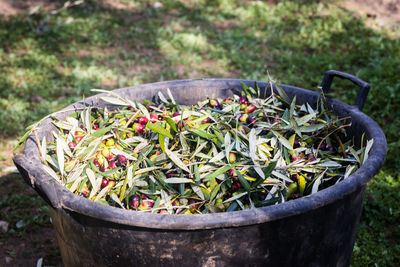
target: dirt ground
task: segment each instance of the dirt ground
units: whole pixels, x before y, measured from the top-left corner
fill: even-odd
[[[374,22],[381,26],[387,27],[400,26],[400,0],[349,0],[347,1],[342,1],[341,5],[346,8],[350,10],[354,11],[362,15],[367,16],[367,23],[371,26]]]

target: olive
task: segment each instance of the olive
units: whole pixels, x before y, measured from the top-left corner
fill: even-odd
[[[142,133],[144,131],[145,127],[143,124],[138,123],[134,123],[132,127],[133,130],[139,133]]]
[[[247,121],[249,116],[246,114],[242,114],[239,119],[242,123],[248,122]]]
[[[154,113],[151,113],[150,115],[150,119],[152,123],[155,123],[159,121],[158,115]]]
[[[131,196],[129,200],[129,205],[133,208],[138,208],[140,203],[140,197],[136,194],[135,194]]]
[[[211,107],[218,107],[219,105],[219,101],[216,99],[210,99],[209,102],[208,106],[209,105]]]
[[[208,117],[200,122],[203,124],[210,123],[212,122],[211,118]]]
[[[118,155],[117,158],[118,165],[123,166],[125,166],[127,164],[127,160],[125,156],[123,155]]]
[[[251,113],[255,111],[256,107],[254,104],[251,104],[247,106],[245,110],[246,113]]]
[[[103,187],[103,188],[107,186],[109,184],[109,180],[108,180],[104,178],[102,180],[101,187]]]
[[[239,99],[239,104],[247,104],[248,103],[248,99],[247,96],[241,96]]]
[[[148,122],[148,118],[144,116],[142,116],[138,118],[138,120],[139,124],[144,125],[146,125]]]
[[[193,211],[197,210],[199,206],[197,206],[199,205],[195,203],[197,203],[196,200],[192,199],[191,198],[188,202],[189,207],[190,205],[190,210]]]
[[[236,154],[234,152],[230,152],[229,155],[228,159],[229,157],[229,163],[232,164],[235,162],[236,162]]]
[[[71,141],[68,145],[71,151],[72,151],[76,148],[77,144],[76,143],[72,141],[72,143]]]
[[[247,120],[247,122],[249,127],[253,127],[255,125],[256,119],[253,117],[249,116]]]
[[[93,162],[95,166],[99,169],[100,169],[101,165],[97,159],[95,159],[97,158],[93,159]]]

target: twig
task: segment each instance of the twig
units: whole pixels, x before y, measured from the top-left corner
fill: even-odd
[[[353,124],[350,122],[349,124],[343,125],[340,126],[335,129],[326,135],[321,141],[318,146],[315,154],[318,155],[319,150],[321,145],[330,135],[339,130],[344,128],[349,127]]]

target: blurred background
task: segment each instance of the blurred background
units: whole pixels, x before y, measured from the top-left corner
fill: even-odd
[[[204,0],[136,0],[81,0],[77,1],[25,0],[0,0],[0,266],[32,266],[38,264],[49,266],[61,266],[62,262],[51,225],[47,206],[23,181],[12,166],[13,148],[27,126],[46,115],[92,94],[90,88],[111,89],[166,80],[213,77],[267,80],[267,70],[276,81],[317,91],[326,70],[332,69],[348,72],[370,83],[371,89],[364,111],[382,127],[387,137],[389,150],[385,165],[382,170],[368,185],[365,197],[363,213],[352,260],[352,266],[396,266],[400,261],[400,171],[400,138],[400,0],[308,0],[286,1]],[[358,89],[349,82],[334,79],[331,96],[347,103],[354,103]]]

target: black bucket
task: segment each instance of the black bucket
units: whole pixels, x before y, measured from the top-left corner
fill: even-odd
[[[41,167],[38,148],[32,135],[28,140],[23,153],[14,157],[14,162],[27,183],[31,186],[46,200],[50,207],[51,215],[65,266],[280,266],[348,266],[351,258],[361,211],[366,184],[378,171],[383,164],[387,149],[385,136],[377,124],[360,110],[363,106],[369,89],[368,84],[351,75],[329,70],[325,75],[322,87],[324,91],[328,91],[334,76],[349,79],[361,87],[354,107],[333,99],[328,99],[328,103],[340,117],[352,116],[352,127],[348,129],[349,135],[359,142],[362,134],[368,139],[375,139],[368,159],[356,172],[340,183],[309,196],[276,205],[240,211],[199,215],[176,215],[143,213],[125,210],[100,204],[71,193],[45,172]],[[252,87],[255,81],[227,79],[203,79],[163,82],[120,89],[113,91],[126,98],[139,100],[150,99],[157,101],[157,93],[169,88],[180,104],[193,104],[208,96],[225,97],[241,93],[241,81]],[[319,93],[287,85],[281,85],[290,98],[297,97],[297,103],[316,103]],[[49,140],[53,127],[49,120],[43,122],[36,133],[40,139],[44,136]],[[75,103],[57,114],[57,118],[64,118],[77,107],[82,107],[82,103]],[[97,95],[86,99],[86,105],[103,106]],[[266,82],[258,82],[261,89],[269,86]]]

